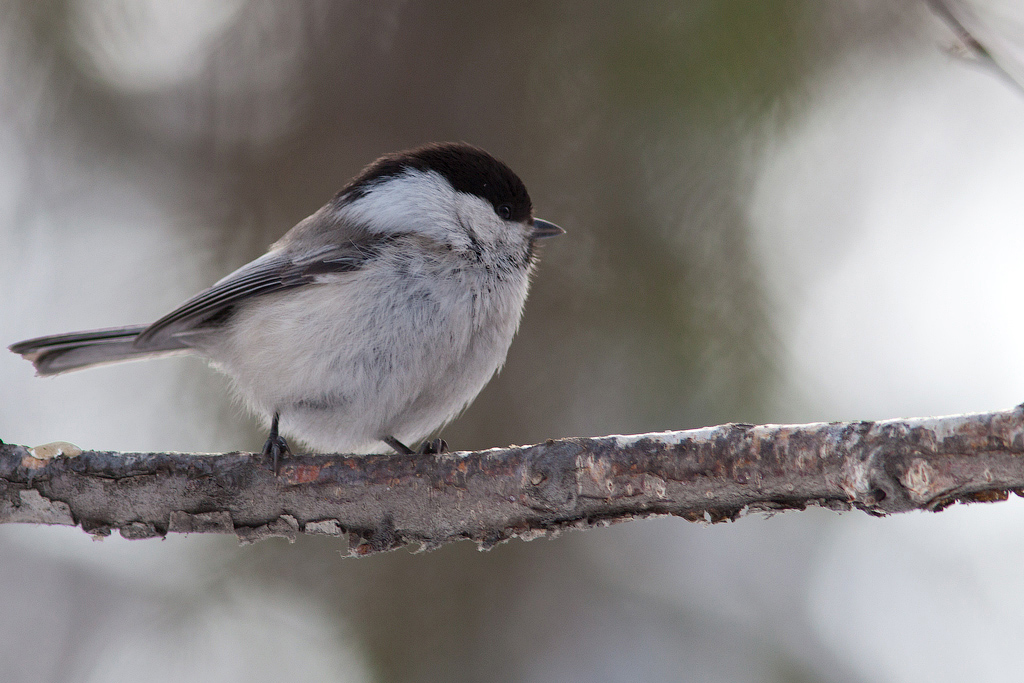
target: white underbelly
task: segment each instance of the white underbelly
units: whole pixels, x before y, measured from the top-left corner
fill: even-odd
[[[391,436],[410,444],[430,434],[455,416],[472,400],[504,362],[526,295],[527,279],[481,290],[456,280],[384,277],[378,270],[366,270],[339,277],[337,281],[264,296],[235,313],[221,342],[206,350],[218,368],[231,376],[235,390],[255,413],[267,420],[276,412],[281,413],[281,431],[318,451],[360,453],[385,451],[380,439]]]

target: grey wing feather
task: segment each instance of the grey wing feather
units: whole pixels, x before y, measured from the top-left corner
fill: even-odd
[[[392,238],[367,233],[358,227],[339,224],[327,210],[329,206],[301,222],[279,242],[276,249],[234,272],[151,325],[101,329],[35,338],[14,344],[9,348],[32,362],[40,375],[50,375],[108,363],[189,352],[193,344],[188,337],[189,332],[204,330],[225,320],[235,305],[253,297],[325,281],[325,276],[357,270],[378,255],[380,247]],[[296,241],[317,246],[300,251],[294,247]]]
[[[206,321],[215,320],[228,308],[252,297],[320,282],[325,274],[347,272],[357,270],[368,260],[376,255],[376,243],[353,244],[324,247],[298,258],[287,250],[273,251],[235,271],[155,322],[139,334],[134,343],[137,348],[142,349],[165,346],[173,336],[201,329]]]

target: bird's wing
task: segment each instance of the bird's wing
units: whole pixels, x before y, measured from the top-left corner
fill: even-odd
[[[206,290],[198,294],[142,331],[135,341],[135,346],[141,349],[161,347],[174,337],[202,330],[223,321],[235,305],[249,298],[327,281],[331,274],[355,271],[376,256],[380,241],[365,240],[341,245],[324,246],[309,253],[298,255],[286,248],[272,251],[233,272]]]

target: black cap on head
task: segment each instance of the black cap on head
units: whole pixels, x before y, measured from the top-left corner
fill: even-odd
[[[408,169],[437,172],[447,180],[455,190],[480,197],[489,202],[498,212],[500,207],[508,206],[508,215],[504,217],[519,221],[529,218],[532,213],[532,204],[526,188],[518,176],[506,165],[483,150],[465,143],[432,143],[415,149],[384,155],[364,169],[338,193],[336,200],[352,200],[365,195],[374,184],[382,180],[400,175]]]

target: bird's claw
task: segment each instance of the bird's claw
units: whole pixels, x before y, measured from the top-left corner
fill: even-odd
[[[417,453],[421,455],[437,455],[447,452],[448,448],[447,442],[444,439],[436,438],[432,440],[424,441],[420,446]]]
[[[279,465],[280,459],[290,456],[292,452],[283,436],[275,435],[266,440],[263,450],[263,455],[272,457],[273,463],[273,468],[275,476],[279,475]]]
[[[275,476],[279,476],[279,463],[281,458],[290,456],[291,452],[286,440],[279,433],[279,413],[274,413],[272,420],[270,433],[263,447],[263,455],[272,457],[273,463],[273,469]]]

